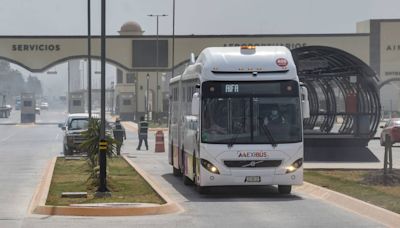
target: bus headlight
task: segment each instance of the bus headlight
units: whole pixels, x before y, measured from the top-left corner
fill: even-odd
[[[215,174],[219,174],[219,171],[217,167],[215,166],[210,162],[204,159],[201,159],[201,162],[202,166],[210,172]]]
[[[302,166],[303,160],[302,158],[301,158],[297,160],[290,165],[291,166],[286,167],[286,173],[291,173],[295,171]]]

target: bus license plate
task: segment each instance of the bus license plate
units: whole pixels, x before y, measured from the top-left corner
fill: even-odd
[[[245,181],[246,182],[261,182],[261,177],[259,176],[246,176]]]

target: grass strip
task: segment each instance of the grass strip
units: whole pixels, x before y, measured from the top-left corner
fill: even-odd
[[[65,206],[72,204],[95,203],[147,203],[164,204],[165,202],[137,172],[123,159],[118,157],[118,158],[107,159],[108,167],[107,171],[108,173],[107,183],[112,195],[111,197],[105,198],[95,198],[94,195],[96,188],[92,186],[88,178],[90,174],[88,163],[84,160],[66,160],[63,158],[58,158],[56,162],[55,167],[47,200],[46,205]],[[61,192],[88,192],[88,198],[61,198]]]
[[[322,171],[306,170],[304,173],[304,177],[305,181],[330,189],[353,197],[400,214],[400,185],[388,186],[372,184],[369,184],[364,181],[368,175],[373,175],[373,172],[379,172],[377,171],[341,171],[343,170]]]

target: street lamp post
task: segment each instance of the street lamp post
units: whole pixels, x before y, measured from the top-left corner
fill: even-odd
[[[146,88],[147,86],[146,93],[146,105],[145,103],[146,107],[145,106],[147,118],[146,120],[148,121],[149,119],[149,80],[150,76],[148,73],[146,76],[147,81]]]
[[[91,82],[92,81],[91,78],[91,5],[90,7],[91,0],[88,0],[87,3],[87,13],[88,19],[87,17],[88,27],[88,69],[88,111],[89,118],[91,118],[91,112],[92,114],[91,107],[92,109],[91,99],[92,101],[91,91],[92,87]]]
[[[147,16],[152,17],[156,17],[156,66],[157,70],[156,71],[156,105],[155,112],[158,116],[159,109],[158,105],[159,106],[158,102],[159,98],[159,77],[158,73],[159,61],[159,17],[165,17],[169,15],[163,14],[150,14]]]
[[[106,58],[106,0],[101,0],[101,113],[100,117],[101,121],[100,133],[99,152],[99,179],[100,185],[97,190],[97,195],[101,197],[107,196],[108,190],[106,180],[106,171],[107,157],[106,159],[107,146],[105,130],[105,123],[106,125],[105,116],[105,76],[106,70],[105,72]]]
[[[174,67],[175,50],[175,0],[173,0],[173,13],[172,18],[173,16],[172,20],[173,18],[172,27],[172,67],[171,78],[175,77],[174,76],[174,72],[175,66]]]
[[[113,116],[114,112],[114,81],[112,81],[111,84],[111,113]]]
[[[85,64],[86,60],[82,61],[84,62],[80,61],[80,76],[81,76],[80,80],[82,84],[81,83],[81,88],[80,88],[82,91],[83,93],[85,89]]]
[[[68,63],[67,72],[67,99],[68,105],[67,110],[69,114],[71,110],[71,106],[70,93],[71,92],[70,89],[71,91],[70,84],[70,63],[68,60],[67,65]]]

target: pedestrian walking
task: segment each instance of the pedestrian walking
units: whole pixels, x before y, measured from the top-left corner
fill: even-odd
[[[138,132],[139,140],[139,144],[137,148],[137,150],[140,150],[143,140],[147,151],[148,149],[148,139],[147,141],[148,135],[148,122],[146,121],[145,120],[143,116],[141,118],[140,116],[139,128]]]
[[[114,138],[117,142],[117,155],[120,155],[120,151],[123,144],[124,138],[126,141],[126,133],[124,128],[120,122],[120,120],[118,117],[115,122],[115,125],[113,131]]]

